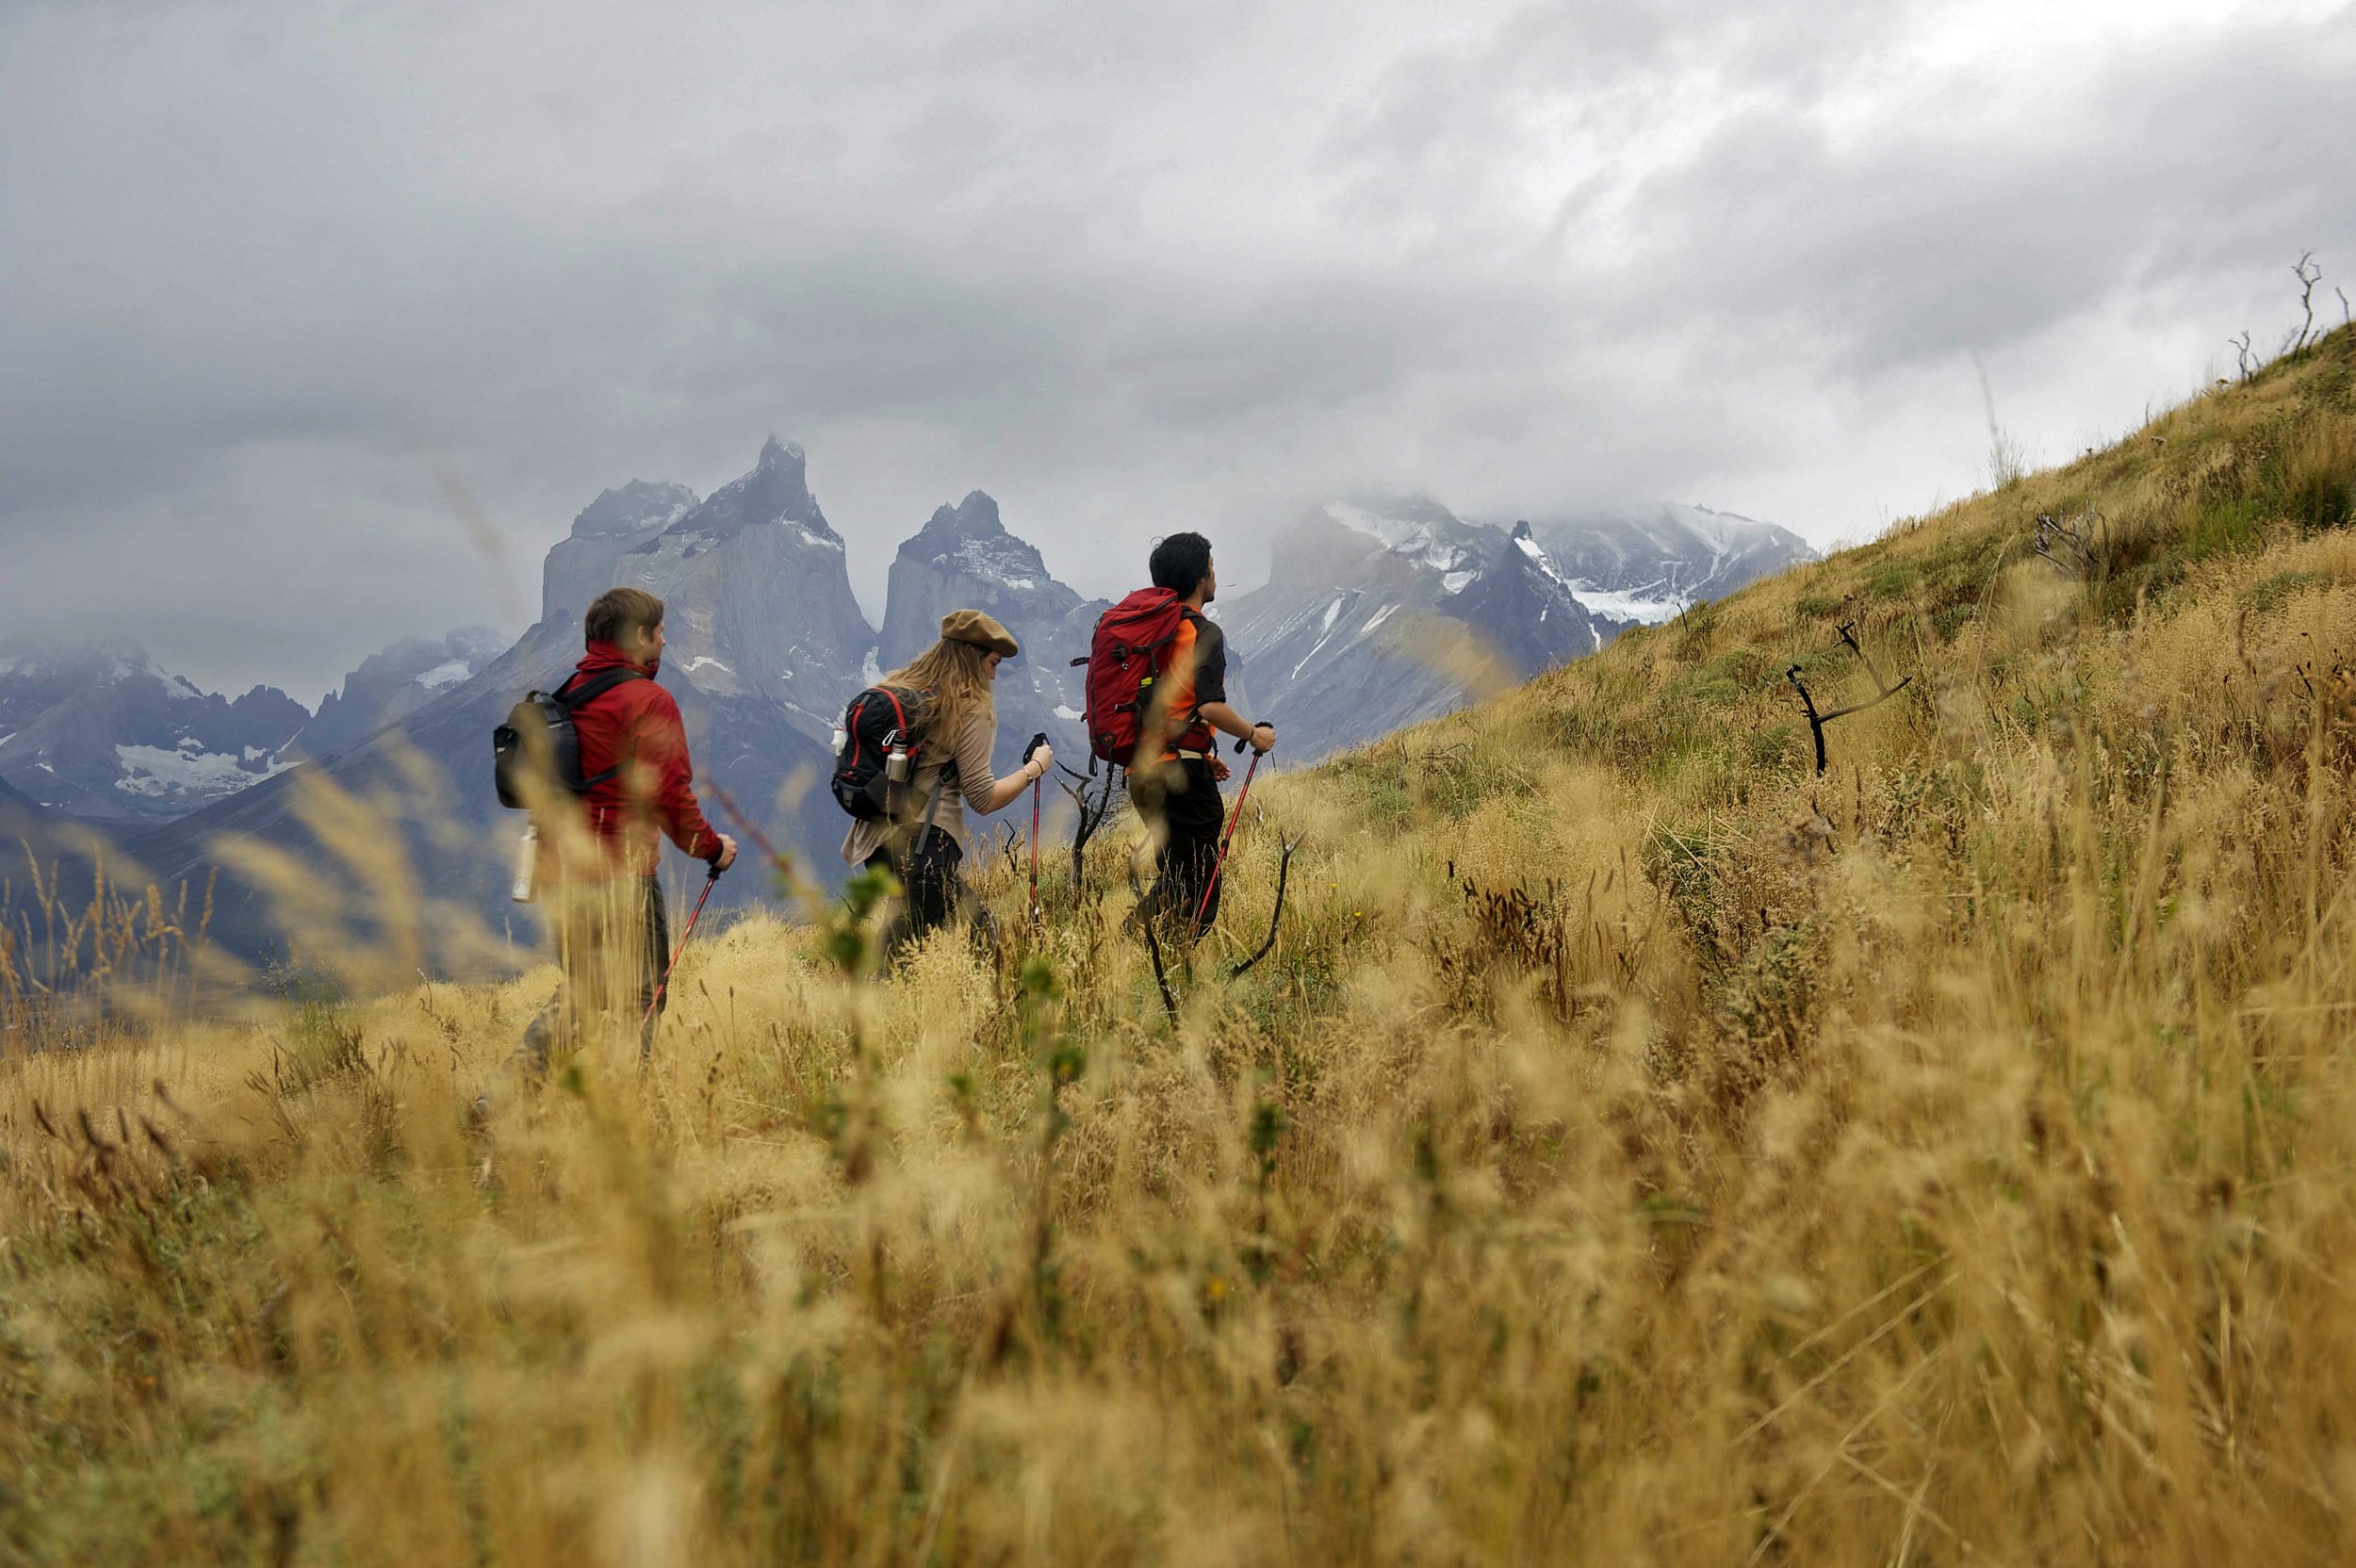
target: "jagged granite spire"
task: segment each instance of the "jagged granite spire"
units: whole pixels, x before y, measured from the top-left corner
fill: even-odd
[[[1439,602],[1440,612],[1466,625],[1522,678],[1596,650],[1625,629],[1624,624],[1596,616],[1581,605],[1535,538],[1529,522],[1517,520],[1497,556],[1469,582]]]
[[[1022,641],[1023,626],[1043,631],[1059,624],[1081,601],[1078,594],[1051,576],[1038,548],[1006,530],[995,499],[976,489],[954,506],[940,506],[923,528],[901,546],[891,570],[878,659],[886,670],[906,662],[938,638],[940,617],[957,608],[978,609],[999,619]]]
[[[877,650],[878,666],[887,671],[907,663],[938,639],[941,618],[954,609],[979,609],[998,619],[1022,645],[1022,656],[1000,668],[995,684],[1002,743],[1016,743],[1035,731],[1045,731],[1060,749],[1084,745],[1078,720],[1085,699],[1080,672],[1070,667],[1071,658],[1087,653],[1094,618],[1104,607],[1102,601],[1088,601],[1051,575],[1039,549],[1006,528],[995,499],[976,489],[956,504],[939,507],[921,530],[902,544],[890,571],[886,614]]]
[[[550,550],[544,563],[541,620],[576,627],[590,602],[617,580],[618,564],[624,553],[659,534],[697,504],[695,493],[682,484],[637,480],[604,491],[576,516],[569,534]]]
[[[782,443],[773,433],[762,446],[753,470],[722,487],[670,526],[668,533],[699,536],[716,542],[731,538],[746,528],[771,524],[794,526],[840,550],[843,542],[827,523],[807,483],[805,450],[797,444]]]

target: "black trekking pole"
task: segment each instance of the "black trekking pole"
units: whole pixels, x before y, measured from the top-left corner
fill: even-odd
[[[1035,778],[1032,785],[1033,803],[1030,845],[1029,887],[1030,894],[1030,918],[1035,925],[1043,918],[1039,896],[1039,840],[1040,817],[1040,789],[1042,778]],[[1046,732],[1038,732],[1028,743],[1023,755],[1023,764],[1027,765],[1039,749],[1048,743]]]
[[[1239,792],[1234,813],[1229,818],[1213,869],[1189,933],[1189,940],[1199,938],[1213,895],[1216,890],[1254,776],[1262,754],[1255,751]],[[1237,743],[1236,750],[1239,754],[1250,743],[1248,738]]]
[[[663,999],[670,977],[681,956],[702,910],[721,873],[716,863],[709,869],[705,884],[679,944],[661,977],[642,1021],[642,1034],[652,1021]]]

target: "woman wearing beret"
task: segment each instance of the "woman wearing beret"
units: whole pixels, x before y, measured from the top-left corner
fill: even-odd
[[[906,900],[884,937],[887,955],[892,957],[947,920],[968,900],[959,871],[970,840],[964,807],[970,801],[980,813],[993,813],[1021,797],[1052,765],[1052,749],[1042,744],[1013,775],[998,778],[990,767],[997,729],[992,687],[998,664],[1019,653],[1018,643],[995,618],[975,610],[959,610],[942,617],[941,641],[903,667],[886,675],[878,684],[919,694],[921,743],[910,780],[914,812],[908,821],[855,820],[843,847],[846,862],[891,870],[903,883]]]

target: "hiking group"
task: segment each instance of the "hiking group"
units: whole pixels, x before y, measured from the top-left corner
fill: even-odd
[[[677,703],[655,680],[664,645],[662,600],[638,589],[613,588],[587,611],[584,657],[553,693],[532,692],[495,734],[496,777],[501,804],[532,809],[515,896],[543,900],[561,973],[557,993],[529,1025],[512,1066],[533,1076],[595,1017],[636,1011],[643,1057],[662,1008],[673,955],[657,872],[663,837],[709,867],[704,891],[736,858],[736,841],[707,824],[695,797],[687,742]],[[846,863],[891,874],[902,890],[882,939],[892,961],[940,926],[963,920],[987,938],[989,917],[967,887],[961,869],[973,843],[965,808],[990,815],[1031,792],[1035,867],[1039,786],[1055,760],[1045,734],[1033,736],[1013,773],[997,775],[994,681],[1001,663],[1022,654],[1015,637],[987,612],[964,608],[942,617],[939,641],[851,698],[837,731],[832,793],[852,820],[842,852]],[[1197,938],[1217,918],[1226,767],[1217,749],[1221,733],[1265,756],[1276,743],[1272,726],[1245,722],[1227,699],[1224,637],[1203,612],[1218,591],[1210,542],[1198,532],[1164,537],[1150,555],[1151,586],[1133,593],[1100,616],[1088,656],[1086,724],[1092,759],[1126,771],[1130,799],[1156,849],[1157,874],[1137,913],[1182,941]]]

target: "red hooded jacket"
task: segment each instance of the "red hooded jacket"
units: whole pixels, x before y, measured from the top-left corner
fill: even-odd
[[[661,841],[658,829],[689,856],[709,860],[720,852],[719,837],[703,817],[692,789],[692,767],[682,722],[675,698],[652,678],[621,681],[574,713],[582,776],[591,777],[621,764],[614,776],[590,788],[580,797],[585,824],[600,852],[589,865],[559,853],[544,863],[544,874],[554,880],[622,874],[653,875],[659,867]],[[613,642],[592,641],[577,667],[577,678],[634,665]],[[542,840],[555,849],[552,835]]]

